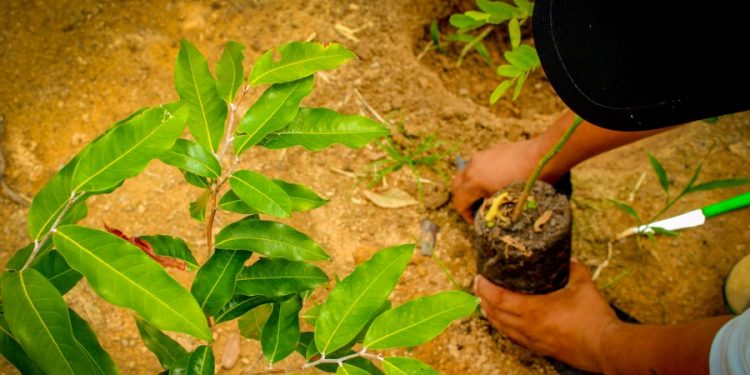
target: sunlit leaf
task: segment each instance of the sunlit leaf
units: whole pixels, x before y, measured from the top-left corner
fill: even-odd
[[[287,194],[290,200],[292,211],[308,211],[322,206],[329,202],[328,200],[321,198],[313,191],[304,185],[292,183],[274,178],[273,182],[283,189]]]
[[[512,18],[508,24],[508,30],[511,42],[512,49],[519,47],[521,39],[521,32],[519,23],[516,18]]]
[[[109,354],[102,347],[97,336],[88,323],[83,319],[73,310],[69,308],[69,313],[74,336],[90,360],[98,369],[100,374],[118,374],[119,372],[116,365]]]
[[[275,259],[263,258],[246,268],[237,276],[236,293],[250,296],[259,295],[270,297],[279,297],[291,294],[300,293],[304,291],[313,289],[322,284],[326,283],[328,279],[325,273],[317,267],[307,263],[298,261],[292,261],[285,259]]]
[[[457,28],[459,31],[459,33],[464,33],[471,30],[478,28],[486,24],[486,20],[477,20],[467,15],[463,14],[452,14],[449,19],[450,24]]]
[[[157,358],[162,367],[166,369],[172,369],[182,366],[181,362],[189,353],[176,341],[162,332],[157,328],[146,321],[136,318],[136,325],[144,344]]]
[[[211,335],[202,311],[191,294],[167,274],[163,268],[135,246],[111,234],[88,228],[71,225],[66,225],[58,228],[53,237],[56,247],[74,269],[83,274],[94,291],[106,300],[115,305],[133,309],[155,326],[161,329],[186,333],[207,341],[211,341]]]
[[[512,100],[516,100],[520,94],[524,84],[528,76],[528,73],[524,73],[516,79],[515,84],[514,92],[513,95]]]
[[[497,69],[497,74],[503,77],[511,78],[515,78],[523,74],[524,70],[512,65],[500,65]]]
[[[264,326],[270,315],[273,310],[273,305],[269,303],[260,305],[250,310],[238,319],[238,325],[241,335],[246,338],[251,339],[260,340],[260,336]]]
[[[500,83],[493,92],[490,97],[490,103],[493,104],[497,102],[507,91],[511,86],[512,82],[513,81],[507,80]]]
[[[33,361],[26,353],[13,336],[2,314],[0,314],[0,354],[22,374],[37,375],[45,374]]]
[[[215,316],[215,323],[217,324],[235,319],[240,317],[244,314],[258,306],[274,302],[279,302],[286,298],[276,299],[272,299],[261,296],[249,296],[251,297],[236,294],[232,298]]]
[[[216,248],[232,250],[250,250],[268,257],[302,261],[307,260],[313,261],[330,259],[323,249],[308,236],[284,224],[271,221],[255,220],[243,220],[229,225],[222,229],[216,237]]]
[[[322,70],[331,70],[339,67],[355,56],[355,54],[341,45],[336,43],[326,45],[310,42],[292,42],[266,52],[256,60],[248,80],[251,86],[262,84],[273,84],[289,82],[304,78]],[[280,55],[280,59],[276,61],[274,54]]]
[[[230,176],[229,180],[232,190],[245,204],[259,212],[279,217],[288,217],[291,213],[291,203],[289,198],[285,191],[270,179],[258,173],[247,170],[242,170],[234,173]]]
[[[150,244],[155,254],[166,257],[170,257],[184,261],[187,265],[189,270],[199,269],[198,264],[186,242],[183,239],[166,235],[147,235],[139,237]]]
[[[370,141],[388,134],[388,130],[379,123],[368,118],[356,115],[344,115],[332,110],[324,108],[302,108],[290,125],[283,129],[268,135],[261,144],[266,148],[277,149],[295,146],[302,146],[309,150],[317,151],[337,143],[354,148],[362,147]]]
[[[343,363],[342,365],[338,367],[336,371],[336,375],[370,375],[370,373],[362,369],[352,365],[348,363]]]
[[[71,268],[57,250],[51,249],[51,241],[46,245],[41,248],[37,256],[31,264],[31,267],[41,273],[46,279],[52,283],[59,292],[63,295],[75,286],[82,277],[82,275]],[[8,269],[20,271],[33,250],[34,244],[31,243],[23,248],[17,250],[14,255],[5,266]]]
[[[239,88],[244,80],[243,63],[244,56],[243,52],[245,47],[241,44],[230,40],[225,46],[220,59],[216,65],[216,71],[217,77],[216,86],[216,90],[221,98],[227,103],[232,103]]]
[[[206,206],[208,202],[210,195],[210,191],[207,189],[200,194],[196,200],[189,203],[189,213],[192,218],[202,223],[204,222],[205,218],[206,210]]]
[[[616,207],[622,211],[635,218],[638,223],[641,223],[641,220],[639,216],[633,207],[626,203],[613,199],[607,199]]]
[[[211,348],[205,345],[201,345],[190,354],[185,371],[185,375],[214,375],[215,361],[213,352]]]
[[[481,0],[477,0],[477,6],[483,11],[495,16],[496,23],[500,23],[511,18],[516,14],[517,10],[511,5],[504,2],[498,1]]]
[[[219,202],[219,208],[220,208],[226,211],[238,213],[243,214],[256,214],[259,212],[246,204],[233,192],[230,188],[222,197]]]
[[[221,173],[221,167],[216,157],[204,148],[193,142],[183,139],[177,139],[173,147],[160,156],[160,160],[165,163],[197,175],[217,179]]]
[[[658,178],[660,184],[665,193],[669,193],[669,183],[667,173],[660,162],[651,154],[647,154],[651,165]]]
[[[372,314],[379,309],[390,294],[398,279],[405,269],[412,255],[413,245],[402,245],[381,250],[369,260],[356,267],[352,273],[336,285],[329,294],[321,310],[315,325],[315,339],[316,347],[323,353],[330,353],[340,348],[352,340],[367,323]]]
[[[212,316],[218,313],[232,297],[235,289],[235,279],[243,267],[244,263],[253,254],[249,251],[233,250],[222,250],[217,248],[214,253],[201,267],[198,271],[192,284],[191,291],[196,300],[205,313]]]
[[[439,373],[426,364],[414,358],[402,357],[388,357],[383,360],[382,365],[384,370],[387,375],[438,375]]]
[[[298,315],[301,308],[301,302],[299,297],[293,297],[283,302],[273,304],[273,310],[264,325],[261,334],[261,346],[265,357],[271,363],[277,362],[285,358],[295,350],[299,337],[300,332]]]
[[[34,197],[29,208],[27,222],[29,235],[32,240],[39,240],[47,233],[70,199],[73,192],[73,187],[71,183],[73,173],[78,162],[78,158],[74,158],[52,177]],[[68,210],[60,221],[60,225],[75,223],[87,216],[87,208],[84,202],[77,203]]]
[[[216,85],[205,58],[197,48],[186,40],[181,40],[180,49],[175,66],[174,74],[175,88],[180,96],[181,101],[185,103],[189,111],[188,122],[188,127],[195,141],[207,150],[216,151],[222,139],[227,111],[227,106],[219,95]]]
[[[515,66],[526,71],[534,69],[541,65],[539,58],[535,49],[528,45],[522,44],[510,51],[506,51],[504,54],[506,61]]]

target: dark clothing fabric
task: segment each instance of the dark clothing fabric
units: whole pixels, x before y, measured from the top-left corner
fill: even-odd
[[[677,1],[589,0],[536,0],[534,9],[533,26],[536,47],[546,75],[559,96],[575,113],[593,124],[615,130],[643,130],[664,127],[750,109],[750,42],[750,1],[744,0],[714,3]]]

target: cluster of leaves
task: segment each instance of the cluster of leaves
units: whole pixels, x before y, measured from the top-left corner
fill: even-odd
[[[624,202],[613,199],[609,199],[616,207],[629,215],[636,221],[638,226],[650,223],[658,219],[677,202],[687,194],[718,189],[735,187],[750,184],[750,179],[738,178],[723,179],[710,181],[696,184],[699,176],[702,170],[702,163],[699,163],[693,171],[686,185],[682,187],[676,195],[673,195],[670,189],[670,179],[667,172],[660,161],[650,153],[648,156],[652,169],[657,177],[664,194],[664,205],[654,214],[648,219],[644,221],[635,208]],[[677,236],[676,232],[657,227],[652,227],[653,232],[646,232],[647,235],[662,234]]]
[[[474,49],[488,64],[492,65],[492,60],[486,47],[484,41],[498,26],[507,23],[507,32],[511,49],[504,52],[506,64],[502,64],[497,67],[496,72],[503,79],[492,93],[490,99],[491,104],[496,103],[511,87],[515,86],[512,97],[513,101],[519,96],[530,73],[541,66],[536,50],[533,46],[521,43],[521,26],[527,22],[533,13],[533,4],[527,0],[513,0],[514,5],[500,1],[476,0],[478,10],[473,10],[460,14],[453,14],[449,21],[457,29],[457,33],[446,36],[446,41],[465,43],[458,57],[457,63],[459,67],[466,55]],[[438,51],[445,51],[441,44],[440,35],[437,23],[433,21],[430,30],[432,43]],[[483,28],[480,32],[474,33],[479,28]]]
[[[457,306],[476,306],[476,298],[451,292],[415,300],[393,309],[383,304],[411,256],[410,245],[383,250],[335,286],[325,303],[319,309],[314,332],[300,333],[299,312],[311,291],[329,281],[324,271],[311,263],[330,259],[329,255],[307,235],[287,225],[258,216],[288,217],[294,212],[311,210],[328,202],[303,185],[269,178],[250,170],[236,170],[240,155],[253,145],[276,149],[298,146],[317,151],[337,143],[356,148],[389,133],[382,125],[365,117],[340,114],[329,109],[299,107],[303,99],[311,92],[316,71],[335,69],[355,56],[342,45],[292,42],[265,53],[255,63],[246,80],[243,65],[243,45],[228,42],[212,76],[206,58],[190,42],[182,41],[174,73],[179,102],[142,109],[115,124],[66,164],[35,196],[28,212],[28,230],[32,243],[21,249],[9,260],[1,280],[0,353],[23,373],[88,374],[113,374],[119,371],[87,322],[65,303],[63,296],[84,277],[95,293],[108,302],[136,312],[138,329],[145,343],[170,373],[211,374],[214,369],[211,325],[240,319],[244,328],[256,325],[265,357],[273,364],[303,347],[306,358],[335,356],[362,341],[369,350],[414,345],[436,334],[453,319],[469,314]],[[184,240],[167,235],[129,236],[111,227],[105,231],[75,224],[87,215],[86,199],[94,195],[111,193],[155,159],[179,168],[188,182],[202,189],[198,199],[190,205],[191,216],[205,223],[209,258],[199,265]],[[246,91],[258,85],[268,85],[257,101],[244,113],[235,131],[235,113]],[[162,331],[183,332],[207,343],[188,352]],[[246,216],[213,234],[213,217],[219,211],[240,213]],[[382,362],[388,374],[423,366],[413,360],[393,358]],[[173,279],[163,266],[188,272],[197,270],[189,292]],[[362,350],[342,367],[346,370],[367,353]],[[182,138],[186,124],[192,139]],[[223,157],[233,145],[234,155]]]

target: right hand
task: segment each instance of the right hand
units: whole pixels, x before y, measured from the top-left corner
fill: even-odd
[[[532,139],[518,142],[499,144],[488,149],[474,153],[468,164],[454,179],[452,185],[452,198],[454,207],[469,223],[473,222],[472,205],[478,200],[492,196],[498,190],[516,181],[523,181],[529,177],[541,156],[536,141]]]

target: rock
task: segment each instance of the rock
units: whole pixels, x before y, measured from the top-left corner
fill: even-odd
[[[227,340],[224,346],[222,357],[222,367],[225,369],[230,369],[234,367],[239,357],[240,353],[240,335],[236,333],[232,333]]]

